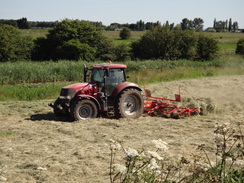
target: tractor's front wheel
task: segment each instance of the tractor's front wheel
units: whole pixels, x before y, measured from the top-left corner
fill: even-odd
[[[115,105],[118,105],[116,106],[115,107],[115,114],[117,118],[131,118],[133,119],[138,118],[142,115],[144,106],[143,99],[141,94],[140,91],[139,91],[135,89],[127,89],[122,92]]]
[[[55,103],[54,101],[53,110],[54,114],[57,116],[67,115],[68,113],[68,111],[62,106],[66,104],[62,103],[62,100],[58,98],[59,99],[56,99]]]
[[[84,120],[90,118],[96,118],[98,113],[96,104],[93,101],[86,99],[82,100],[78,100],[71,104],[70,113],[72,119],[75,120]]]

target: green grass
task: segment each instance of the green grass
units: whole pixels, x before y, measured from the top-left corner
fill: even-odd
[[[31,100],[56,98],[59,94],[61,88],[69,84],[81,81],[83,81],[83,63],[85,63],[89,66],[98,62],[87,62],[65,61],[61,61],[59,62],[26,62],[4,63],[0,64],[0,75],[0,83],[2,83],[0,90],[0,101],[17,100]],[[128,61],[123,63],[128,66],[127,73],[131,78],[127,79],[131,82],[138,83],[139,85],[151,83],[156,83],[166,81],[201,78],[202,77],[207,77],[229,75],[244,75],[244,58],[233,55],[225,58],[221,57],[212,61],[200,62],[196,62],[187,60],[169,61],[156,60],[138,61]]]
[[[8,85],[4,85],[0,87],[0,101],[19,101],[17,100],[27,101],[51,98],[55,98],[58,96],[59,96],[60,89],[64,86],[65,86],[70,84],[74,82],[60,82],[56,83],[48,83],[32,84],[28,84]]]
[[[47,33],[48,35],[49,28],[44,28],[42,29],[19,29],[22,34],[26,36],[29,36],[34,38],[41,37],[46,37]]]
[[[12,63],[0,63],[0,101],[17,100],[31,100],[56,98],[59,94],[61,88],[66,85],[79,81],[83,81],[83,63],[90,67],[92,65],[99,62],[70,61],[48,62],[50,61],[38,62],[19,61]],[[198,78],[205,77],[235,75],[244,75],[244,61],[243,57],[235,55],[235,50],[236,44],[239,39],[244,38],[244,34],[238,33],[204,33],[217,38],[219,41],[220,52],[219,50],[219,57],[212,61],[200,62],[196,62],[187,60],[169,61],[156,60],[138,61],[129,61],[123,62],[128,66],[126,74],[130,76],[129,81],[140,84],[159,83],[157,82]],[[128,40],[121,40],[119,37],[119,31],[103,31],[104,35],[106,36],[116,44],[129,44],[133,41],[137,40],[146,32],[132,31],[132,37]],[[23,34],[35,37],[45,36],[49,30],[45,29],[32,29],[30,30],[21,30]]]

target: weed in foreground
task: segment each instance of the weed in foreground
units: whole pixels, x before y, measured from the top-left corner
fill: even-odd
[[[190,161],[183,157],[178,160],[170,158],[170,156],[167,152],[168,148],[168,144],[160,139],[151,141],[155,145],[156,151],[151,151],[143,149],[141,151],[131,148],[125,148],[121,142],[112,141],[110,145],[111,156],[110,163],[110,182],[113,183],[117,182],[124,183],[139,183],[143,182],[154,183],[178,183],[182,182],[193,183],[198,183],[203,182],[208,183],[212,182],[217,183],[230,183],[234,182],[241,183],[244,181],[244,135],[239,124],[238,129],[233,128],[227,123],[216,126],[214,132],[215,152],[208,152],[206,146],[203,144],[198,146],[197,150],[202,154],[198,155],[195,155],[193,160]],[[123,155],[119,157],[121,152]],[[211,159],[213,156],[215,160]]]

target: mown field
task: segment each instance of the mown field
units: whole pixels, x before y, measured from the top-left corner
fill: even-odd
[[[152,92],[153,96],[166,96],[173,98],[173,94],[177,92],[177,88],[181,87],[183,97],[192,102],[199,102],[202,106],[206,105],[205,101],[211,101],[212,112],[201,116],[192,116],[188,118],[178,119],[158,117],[151,117],[148,115],[144,115],[138,119],[116,119],[99,118],[70,123],[69,118],[57,117],[53,114],[52,109],[47,105],[54,100],[12,101],[0,102],[0,174],[1,182],[9,182],[13,183],[24,182],[32,183],[43,182],[47,183],[54,182],[68,183],[69,182],[106,183],[110,182],[110,167],[111,155],[110,144],[114,141],[118,141],[123,143],[124,148],[131,148],[135,149],[139,152],[146,151],[155,151],[157,150],[151,141],[161,139],[168,142],[168,152],[156,151],[162,157],[164,165],[180,166],[179,162],[184,158],[190,163],[184,165],[176,172],[172,170],[175,175],[175,179],[178,183],[186,172],[190,173],[197,167],[206,169],[210,167],[204,153],[196,148],[200,145],[205,144],[207,154],[213,166],[216,162],[216,146],[214,142],[214,137],[215,126],[225,123],[229,124],[238,131],[238,123],[244,132],[244,91],[244,78],[242,74],[241,76],[212,77],[197,79],[166,82],[146,85]],[[125,152],[120,151],[116,153],[115,163],[124,165]],[[237,167],[240,169],[244,168],[244,165]],[[241,156],[237,160],[243,160]],[[163,167],[166,173],[167,167]],[[116,176],[116,172],[111,175]]]

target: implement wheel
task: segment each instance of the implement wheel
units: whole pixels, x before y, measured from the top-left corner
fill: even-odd
[[[144,104],[142,96],[140,92],[141,91],[139,91],[135,89],[127,89],[122,92],[117,101],[115,104],[115,114],[116,118],[131,118],[133,119],[138,118],[142,115],[144,107]]]
[[[70,111],[71,118],[74,120],[84,120],[90,118],[96,118],[98,113],[97,111],[97,107],[95,103],[93,101],[85,99],[86,100],[78,100],[74,102],[71,106]]]

